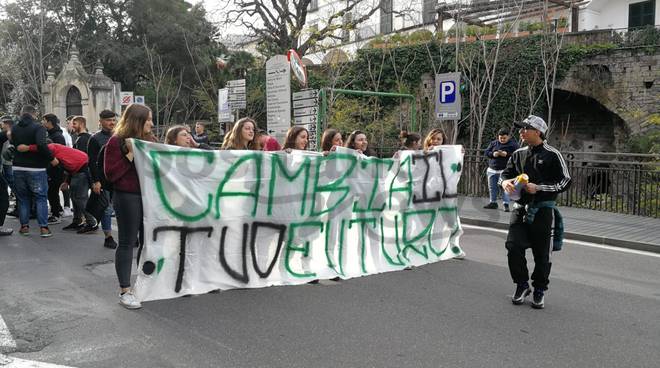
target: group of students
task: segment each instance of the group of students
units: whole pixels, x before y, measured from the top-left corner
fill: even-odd
[[[143,245],[143,209],[139,177],[135,167],[131,138],[154,142],[158,141],[153,132],[152,110],[144,105],[134,104],[127,107],[117,123],[115,112],[107,110],[101,112],[99,122],[101,129],[92,136],[87,132],[86,119],[81,116],[72,117],[71,143],[67,143],[56,116],[52,114],[45,114],[40,125],[36,120],[36,110],[30,106],[23,107],[19,123],[0,134],[0,146],[6,142],[13,147],[13,191],[16,195],[22,235],[30,235],[29,222],[34,203],[41,237],[51,237],[52,233],[48,226],[58,220],[63,210],[59,206],[59,191],[69,189],[73,205],[73,221],[64,230],[76,230],[81,233],[95,231],[98,227],[97,220],[86,209],[89,195],[105,195],[111,203],[104,211],[101,221],[106,236],[104,246],[116,249],[115,266],[120,288],[119,303],[130,310],[142,307],[131,291],[131,271],[134,248]],[[282,147],[276,139],[257,127],[256,122],[250,118],[239,119],[224,138],[221,149],[279,151],[308,150],[310,134],[306,128],[297,125],[289,129]],[[342,133],[335,129],[328,129],[322,135],[321,148],[325,155],[339,147],[347,147],[366,155],[371,155],[366,134],[359,130],[351,132],[344,143]],[[193,134],[186,125],[171,126],[165,134],[165,143],[187,148],[212,149],[202,126],[198,123]],[[440,129],[431,130],[422,147],[428,149],[446,142],[446,137]],[[419,150],[421,137],[414,132],[402,137],[403,149]],[[2,180],[3,187],[0,191],[0,227],[8,206],[7,180]],[[113,209],[117,219],[118,243],[113,240],[111,232],[111,216]],[[62,177],[48,175],[55,167],[63,171]],[[46,197],[52,197],[50,219]],[[2,229],[7,235],[12,231]]]
[[[17,122],[9,116],[2,116],[2,132],[0,132],[0,143],[2,147],[3,170],[0,179],[0,227],[4,224],[9,205],[8,187],[16,198],[16,207],[12,214],[19,218],[20,226],[19,234],[30,235],[29,220],[35,217],[40,228],[40,237],[47,238],[53,235],[48,225],[61,223],[61,217],[66,216],[69,202],[73,204],[73,222],[62,229],[75,231],[80,234],[96,232],[100,221],[105,234],[104,247],[115,249],[117,245],[112,236],[111,208],[101,215],[98,220],[86,210],[90,189],[99,196],[103,190],[100,179],[101,175],[95,164],[100,151],[111,135],[116,119],[116,114],[108,110],[101,111],[99,123],[102,128],[92,136],[87,130],[87,120],[81,116],[71,116],[67,118],[67,128],[63,131],[56,115],[46,114],[38,121],[35,107],[25,105]],[[0,235],[11,235],[14,229],[0,228]],[[64,208],[60,199],[60,190],[64,195]],[[48,204],[50,204],[50,216],[48,212]]]

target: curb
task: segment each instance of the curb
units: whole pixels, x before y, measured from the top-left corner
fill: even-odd
[[[564,230],[564,238],[572,240],[582,241],[622,248],[637,250],[660,254],[660,245],[651,243],[639,242],[605,237],[578,233]],[[478,219],[460,216],[460,222],[471,225],[507,230],[508,228],[508,224],[490,220]]]

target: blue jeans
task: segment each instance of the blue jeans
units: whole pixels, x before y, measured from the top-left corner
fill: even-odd
[[[498,191],[502,191],[503,204],[509,204],[510,200],[509,195],[502,189],[499,187],[498,182],[500,177],[500,173],[488,173],[489,190],[490,196],[490,203],[497,203]]]
[[[113,212],[112,203],[110,203],[110,204],[106,209],[101,220],[101,226],[103,231],[106,232],[110,232],[112,231],[112,227],[111,216]]]
[[[33,197],[36,203],[37,220],[40,227],[48,227],[48,207],[47,203],[48,185],[48,177],[46,171],[30,171],[14,170],[14,184],[18,201],[19,215],[21,226],[28,226],[32,199]]]

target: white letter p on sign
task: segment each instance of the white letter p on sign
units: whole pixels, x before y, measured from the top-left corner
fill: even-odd
[[[456,98],[455,95],[456,88],[455,87],[455,83],[452,81],[445,81],[440,83],[440,102],[443,103],[454,103]]]

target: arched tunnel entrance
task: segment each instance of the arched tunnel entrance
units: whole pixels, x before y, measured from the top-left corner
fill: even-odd
[[[623,150],[629,134],[624,120],[615,113],[611,111],[591,97],[556,89],[553,107],[553,121],[552,130],[548,140],[550,144],[564,151],[594,152],[611,152]]]

